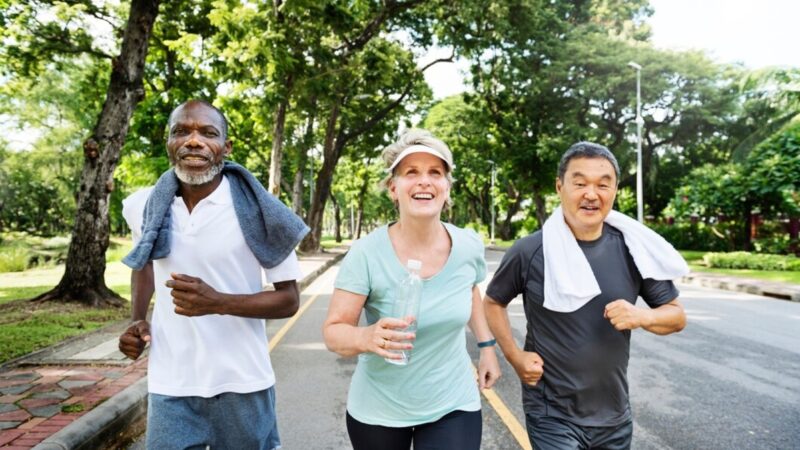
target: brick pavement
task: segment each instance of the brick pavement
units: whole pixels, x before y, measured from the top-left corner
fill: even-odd
[[[92,409],[142,378],[146,375],[147,359],[143,358],[124,367],[116,366],[45,366],[16,368],[0,374],[0,447],[4,450],[31,448],[85,414]]]

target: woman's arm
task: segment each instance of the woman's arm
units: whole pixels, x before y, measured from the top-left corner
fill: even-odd
[[[330,304],[327,317],[323,325],[323,336],[328,349],[345,357],[357,355],[361,353],[371,352],[385,358],[396,359],[402,359],[402,354],[390,352],[386,349],[401,350],[408,350],[414,347],[412,343],[399,341],[414,340],[416,334],[397,331],[408,326],[407,322],[398,319],[388,318],[382,318],[372,325],[365,327],[356,326],[366,301],[366,296],[335,288]]]
[[[479,381],[480,389],[491,388],[496,381],[501,375],[501,373],[495,351],[494,345],[480,348],[480,358],[478,368]],[[484,342],[492,340],[493,338],[486,319],[482,303],[480,290],[477,286],[473,286],[472,293],[472,310],[469,322],[469,326],[478,342]]]

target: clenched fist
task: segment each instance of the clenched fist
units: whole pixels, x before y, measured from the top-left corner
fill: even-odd
[[[145,320],[139,320],[130,325],[124,333],[119,337],[119,350],[130,359],[137,359],[143,351],[146,345],[151,339],[149,322]]]

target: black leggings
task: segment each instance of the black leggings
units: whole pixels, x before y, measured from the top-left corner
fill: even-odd
[[[354,450],[409,450],[413,441],[415,450],[476,450],[480,448],[482,429],[482,418],[480,410],[469,412],[458,410],[452,412],[433,422],[410,427],[399,428],[365,424],[356,420],[347,412],[346,419],[348,433]]]

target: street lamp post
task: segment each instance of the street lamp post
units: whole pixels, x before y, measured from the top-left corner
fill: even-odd
[[[627,65],[636,70],[636,89],[637,95],[636,113],[637,135],[637,157],[636,180],[637,214],[637,220],[643,224],[643,193],[642,162],[642,132],[643,120],[641,114],[641,72],[642,66],[632,61]]]
[[[494,189],[496,177],[496,163],[492,160],[487,161],[492,165],[491,176],[490,194],[491,196],[491,214],[490,237],[490,244],[493,245],[495,244],[495,200]]]

